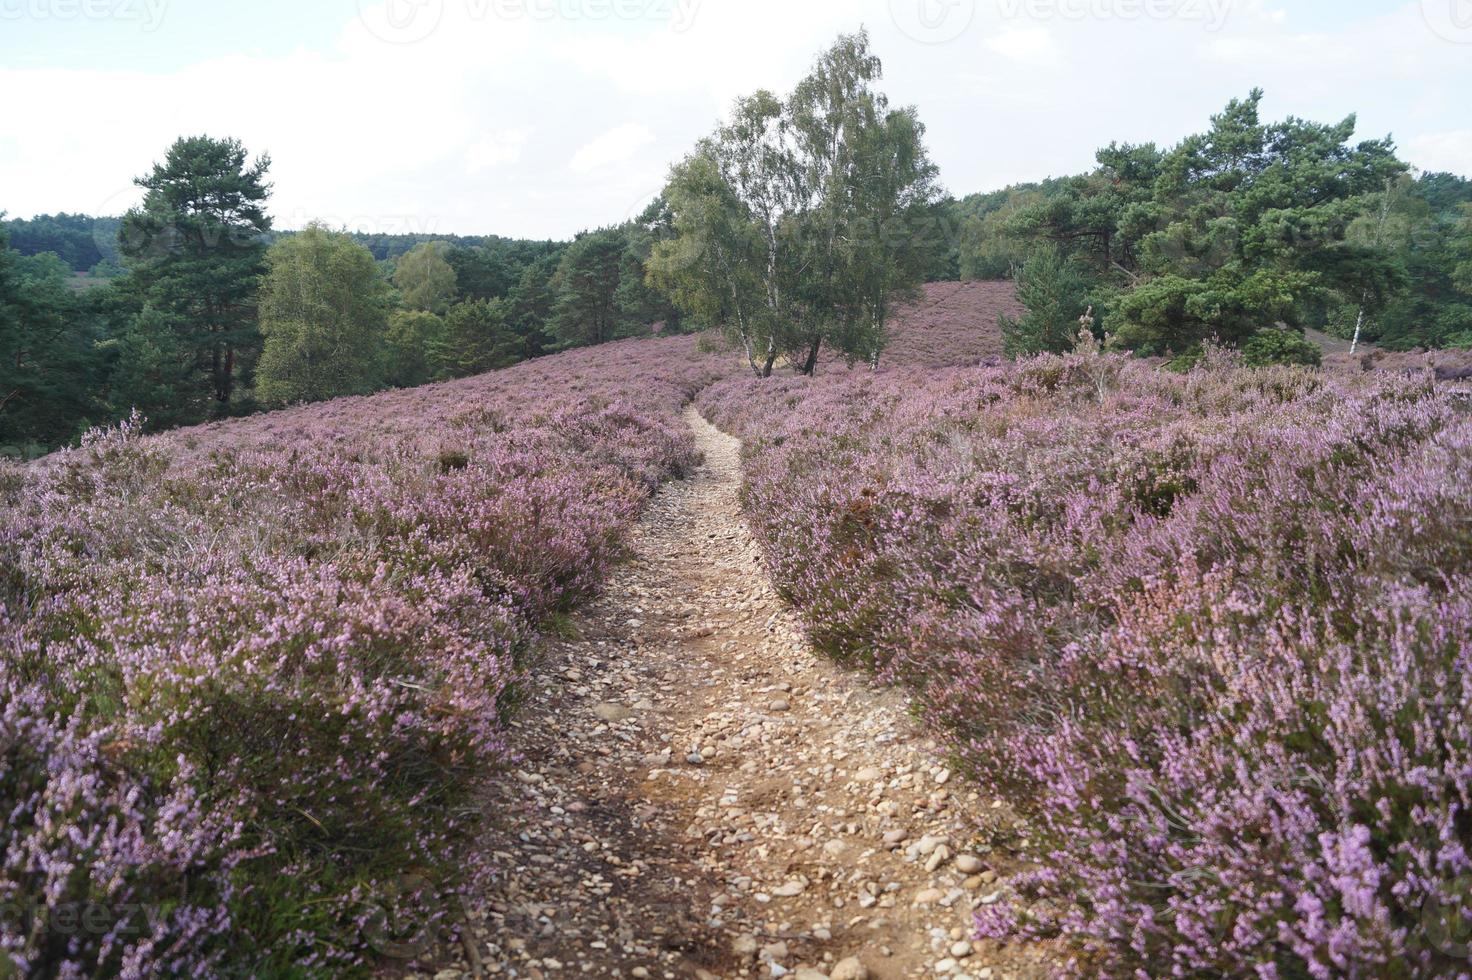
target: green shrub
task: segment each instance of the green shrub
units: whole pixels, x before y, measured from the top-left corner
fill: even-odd
[[[1243,362],[1246,366],[1257,367],[1278,364],[1318,366],[1322,361],[1322,349],[1295,331],[1275,328],[1260,331],[1251,337],[1242,347]]]

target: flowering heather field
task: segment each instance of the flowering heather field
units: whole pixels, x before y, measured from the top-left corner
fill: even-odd
[[[1084,974],[1290,977],[1471,975],[1460,921],[1472,862],[1472,418],[1424,377],[1208,366],[1186,376],[1096,352],[999,366],[838,374],[822,379],[726,380],[703,392],[699,404],[714,421],[747,439],[746,508],[779,587],[804,613],[813,640],[830,654],[912,687],[919,712],[942,732],[960,763],[987,787],[1025,805],[1046,853],[1013,896],[977,922],[982,935],[1066,936]]]
[[[1002,355],[1002,339],[998,321],[999,314],[1019,317],[1025,311],[1016,299],[1014,285],[1009,281],[980,281],[976,282],[943,282],[926,284],[916,301],[896,306],[889,324],[890,339],[882,358],[882,365],[909,365],[944,366],[975,363]]]
[[[676,411],[723,368],[687,337],[603,346],[460,382],[330,403],[146,438],[132,425],[91,435],[81,448],[0,472],[0,797],[0,946],[23,972],[42,975],[354,972],[384,948],[384,910],[415,913],[414,903],[474,876],[456,845],[474,830],[473,786],[503,756],[498,731],[536,627],[597,584],[619,552],[622,533],[656,485],[692,465],[693,445]]]

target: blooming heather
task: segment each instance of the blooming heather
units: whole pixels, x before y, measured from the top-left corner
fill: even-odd
[[[716,384],[698,402],[715,422],[747,438],[746,508],[780,590],[803,610],[813,641],[831,654],[912,686],[919,707],[975,779],[1025,806],[1046,853],[1009,902],[988,909],[977,925],[982,936],[1063,936],[1072,943],[1078,972],[1123,975],[1306,977],[1472,975],[1465,948],[1472,816],[1472,419],[1424,378],[1208,367],[1183,376],[1096,352],[996,366]]]
[[[461,847],[481,817],[469,794],[504,754],[500,728],[539,624],[597,586],[619,553],[623,534],[653,488],[693,464],[693,443],[676,413],[723,365],[698,353],[692,337],[611,345],[531,362],[483,378],[322,404],[145,438],[136,421],[90,435],[79,448],[0,472],[0,801],[7,817],[0,839],[0,947],[22,971],[44,975],[355,972],[385,951],[378,908],[401,901],[404,880],[426,881],[441,894],[473,876]],[[421,918],[442,914],[446,903],[422,894]]]

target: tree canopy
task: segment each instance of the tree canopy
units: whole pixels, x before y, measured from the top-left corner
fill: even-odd
[[[673,236],[653,245],[649,277],[696,319],[728,329],[741,345],[755,374],[768,376],[778,356],[785,355],[800,372],[813,373],[825,342],[852,360],[876,361],[884,343],[884,327],[891,298],[921,282],[934,260],[920,231],[928,226],[939,193],[923,141],[924,128],[913,108],[894,109],[873,86],[883,75],[879,59],[870,52],[867,33],[841,36],[785,100],[765,90],[736,101],[728,120],[673,169],[665,194]]]
[[[257,398],[267,405],[277,405],[371,392],[380,382],[381,350],[387,323],[387,288],[370,253],[346,235],[335,233],[320,224],[310,224],[306,229],[273,245],[267,255],[267,271],[261,294],[260,325],[265,341],[256,377]]]
[[[149,174],[135,180],[146,192],[142,205],[125,215],[120,232],[121,252],[128,261],[133,287],[194,355],[202,384],[207,384],[218,414],[228,412],[238,378],[241,357],[252,358],[259,350],[260,336],[256,323],[256,291],[264,268],[264,236],[272,226],[264,208],[272,187],[265,180],[271,161],[264,154],[251,163],[240,141],[199,136],[178,139]]]

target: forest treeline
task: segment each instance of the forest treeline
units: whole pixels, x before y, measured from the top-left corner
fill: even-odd
[[[118,219],[63,214],[0,222],[0,454],[30,456],[72,441],[88,428],[141,413],[150,428],[161,429],[287,405],[471,375],[558,350],[648,331],[653,323],[679,330],[680,314],[645,285],[644,262],[652,246],[652,232],[637,221],[588,232],[567,243],[478,237],[351,233],[317,224],[295,231],[276,231],[267,212],[269,158],[253,159],[237,141],[200,136],[179,139],[140,184],[146,191],[142,205]]]
[[[1014,355],[1070,349],[1085,316],[1100,339],[1142,354],[1192,358],[1208,340],[1267,353],[1266,360],[1316,359],[1318,350],[1300,339],[1305,327],[1394,349],[1472,347],[1472,181],[1450,173],[1414,173],[1388,138],[1354,142],[1356,119],[1326,125],[1295,118],[1265,124],[1259,114],[1262,91],[1255,91],[1212,118],[1210,128],[1171,147],[1113,144],[1097,152],[1097,169],[1087,174],[1020,185],[958,201],[956,272],[964,278],[1014,277],[1028,315],[1002,324],[1008,351]]]
[[[0,222],[0,453],[27,456],[67,443],[89,428],[140,413],[157,429],[290,404],[467,376],[561,349],[662,329],[724,328],[762,377],[780,363],[811,374],[824,348],[852,362],[878,363],[889,304],[926,280],[1014,278],[1026,315],[999,324],[1013,356],[1072,348],[1082,328],[1115,347],[1190,364],[1208,342],[1244,348],[1249,363],[1317,362],[1319,350],[1301,336],[1306,326],[1394,349],[1472,345],[1472,180],[1445,173],[1414,174],[1388,138],[1354,142],[1354,121],[1260,120],[1261,91],[1234,101],[1202,132],[1172,147],[1112,144],[1098,152],[1094,171],[955,199],[944,194],[914,107],[893,108],[875,86],[883,72],[863,32],[841,37],[785,97],[763,90],[737,101],[727,119],[672,168],[668,185],[637,219],[558,242],[479,237],[354,233],[320,224],[281,232],[269,217],[269,161],[230,139],[183,137],[137,183],[146,193],[140,206],[118,218],[60,214]]]

